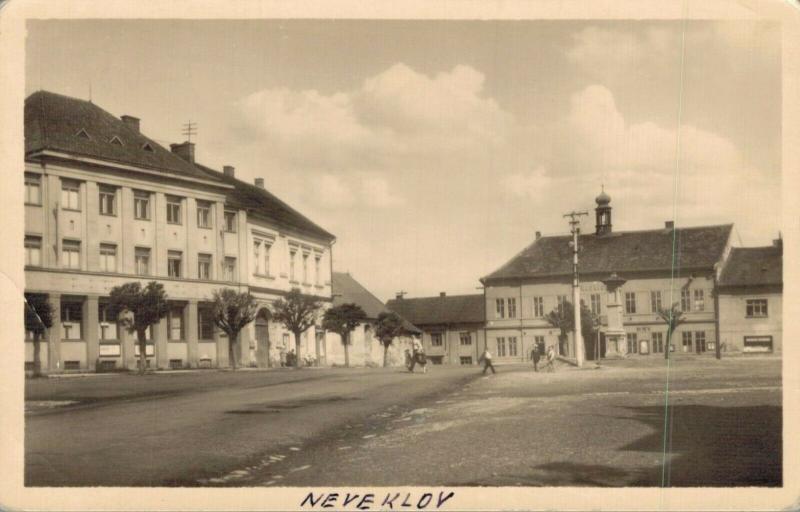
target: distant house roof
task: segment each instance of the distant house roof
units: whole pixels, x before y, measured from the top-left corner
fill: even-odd
[[[334,240],[335,236],[325,230],[265,189],[253,185],[195,162],[194,166],[203,173],[214,178],[234,186],[234,190],[228,194],[228,202],[233,206],[250,211],[282,227],[292,228],[300,232],[318,237],[328,241]]]
[[[387,302],[387,308],[396,312],[417,326],[436,324],[481,323],[485,322],[485,302],[484,295],[474,295],[441,296],[420,298],[408,298],[394,299]]]
[[[733,248],[721,274],[719,282],[720,287],[737,287],[782,285],[782,248],[775,246],[766,247]]]
[[[376,320],[381,313],[390,311],[382,302],[348,273],[333,272],[332,277],[333,307],[348,303],[354,303],[360,306],[366,312],[368,320]],[[421,331],[405,318],[403,318],[405,329],[412,333],[418,333]]]
[[[40,91],[30,95],[25,102],[24,114],[25,152],[26,156],[42,150],[51,150],[76,156],[95,158],[162,172],[168,176],[187,177],[209,181],[215,181],[196,169],[190,164],[108,112],[91,102],[46,91]]]
[[[579,262],[580,274],[645,271],[668,271],[672,269],[673,243],[673,229],[615,232],[604,235],[579,235]],[[507,279],[566,276],[572,274],[572,250],[570,246],[571,236],[546,236],[537,240],[499,269],[483,278],[483,282]],[[675,260],[676,268],[705,268],[712,269],[722,256],[732,229],[732,224],[713,226],[679,228],[674,230],[674,240],[677,256]]]

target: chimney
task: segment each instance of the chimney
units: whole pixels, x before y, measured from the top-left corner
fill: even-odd
[[[773,240],[773,246],[777,248],[782,249],[782,238],[778,238]]]
[[[264,179],[259,177],[260,178],[255,178],[255,186],[259,188],[264,189],[265,187],[264,183]]]
[[[235,177],[235,169],[234,167],[229,165],[225,165],[224,167],[223,165],[223,174],[226,176],[231,177]]]
[[[126,125],[133,130],[138,133],[140,132],[140,119],[136,117],[128,115],[122,115],[120,118],[124,123]]]
[[[542,236],[540,231],[536,231],[535,234],[535,240],[539,240],[541,237]]]
[[[177,155],[186,161],[194,164],[195,158],[195,147],[194,143],[186,141],[180,144],[170,144],[171,152]]]
[[[439,296],[442,297],[446,297],[446,292],[440,292]]]
[[[674,228],[674,221],[670,220],[671,221],[665,221],[665,229],[669,230],[673,230]]]
[[[402,300],[404,294],[400,292],[397,292],[396,295],[396,300]]]

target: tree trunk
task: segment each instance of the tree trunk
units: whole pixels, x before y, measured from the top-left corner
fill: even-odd
[[[237,370],[237,366],[235,346],[237,342],[238,333],[234,334],[228,331],[229,347],[228,345],[229,353],[229,363],[233,371]]]
[[[145,330],[137,330],[137,336],[140,350],[139,361],[139,368],[138,375],[144,375],[146,371],[146,364],[147,360],[146,355],[146,344]]]
[[[41,377],[41,361],[40,348],[41,350],[40,341],[41,333],[38,331],[34,331],[33,348],[33,377],[36,378]]]
[[[383,364],[383,368],[388,367],[388,358],[389,344],[384,344]]]
[[[295,340],[295,351],[293,364],[295,368],[299,368],[299,362],[300,358],[299,355],[300,351],[301,335],[302,334],[299,330],[294,332]]]
[[[664,346],[665,360],[666,360],[670,359],[669,358],[671,347],[671,341],[672,331],[668,330],[667,342],[665,348]]]
[[[342,340],[344,348],[345,360],[345,367],[349,367],[350,366],[349,361],[349,333],[346,333],[342,335]]]

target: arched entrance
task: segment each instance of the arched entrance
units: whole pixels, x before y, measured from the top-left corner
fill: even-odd
[[[257,367],[267,367],[271,366],[269,354],[270,350],[269,327],[269,322],[271,315],[268,309],[265,307],[259,310],[255,320],[256,354]]]

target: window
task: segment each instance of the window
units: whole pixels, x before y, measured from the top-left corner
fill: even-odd
[[[432,333],[431,336],[431,346],[438,347],[442,346],[443,342],[443,340],[442,333]]]
[[[705,331],[695,331],[695,342],[696,352],[700,353],[706,351],[706,335]]]
[[[270,276],[270,260],[271,244],[265,241],[264,243],[263,268],[265,275]]]
[[[546,349],[545,344],[545,340],[544,336],[534,336],[534,341],[537,348],[540,354],[544,354]]]
[[[224,215],[225,231],[231,233],[236,233],[236,212],[228,210],[225,210]]]
[[[509,298],[508,301],[508,318],[516,318],[516,299],[514,298]]]
[[[42,263],[41,257],[42,253],[42,238],[39,236],[27,236],[26,234],[24,243],[25,249],[25,266],[40,266]]]
[[[179,197],[171,196],[167,196],[167,222],[173,224],[182,224],[182,217],[181,213],[182,199]]]
[[[503,337],[499,337],[496,339],[497,349],[497,356],[500,357],[504,357],[506,354],[506,349],[505,338]]]
[[[701,289],[694,289],[694,307],[696,311],[704,311],[704,291]]]
[[[463,365],[472,365],[472,357],[470,356],[461,356],[460,359],[460,364]]]
[[[290,249],[290,256],[289,260],[290,266],[290,281],[296,281],[295,274],[295,269],[296,249]]]
[[[262,273],[261,264],[261,240],[255,239],[253,248],[254,260],[254,269],[253,271],[256,276]]]
[[[472,344],[471,332],[462,332],[459,337],[461,346],[468,346]]]
[[[198,254],[198,279],[207,280],[211,280],[212,256],[208,254]]]
[[[135,250],[135,260],[136,274],[145,276],[150,274],[150,249],[146,248],[136,247]]]
[[[567,301],[567,299],[566,295],[558,295],[557,298],[557,307],[560,311],[564,306],[564,305]]]
[[[508,355],[511,356],[517,356],[517,338],[515,337],[509,337],[508,340]]]
[[[746,302],[746,317],[768,317],[768,310],[767,299],[747,299]]]
[[[178,251],[168,251],[168,277],[181,277],[182,252]]]
[[[198,307],[198,329],[199,339],[204,340],[212,340],[214,335],[214,331],[213,310],[209,307]]]
[[[654,313],[658,313],[662,308],[662,296],[661,291],[650,291],[651,307],[651,311]]]
[[[110,314],[109,311],[108,304],[100,303],[98,307],[98,325],[99,339],[102,341],[117,340],[117,319]]]
[[[691,311],[691,304],[690,291],[687,289],[681,289],[681,310],[686,312]]]
[[[25,204],[36,205],[41,205],[41,175],[36,174],[25,173]]]
[[[590,310],[593,315],[598,316],[601,314],[601,294],[590,294]]]
[[[308,277],[308,259],[309,255],[306,253],[304,253],[302,258],[303,272],[303,283],[307,283],[309,282]]]
[[[150,220],[150,192],[142,191],[134,190],[134,215],[137,220]]]
[[[626,335],[628,352],[633,354],[638,353],[638,349],[637,334],[635,333],[627,333]]]
[[[224,261],[223,270],[223,279],[227,281],[232,282],[236,280],[236,257],[225,257]]]
[[[168,340],[174,341],[183,340],[183,307],[178,305],[171,305],[167,316],[168,332]]]
[[[117,254],[117,246],[113,244],[100,244],[100,267],[102,271],[109,272],[116,272],[117,268],[116,258]]]
[[[504,299],[500,298],[496,299],[496,317],[499,318],[505,318],[505,303]]]
[[[61,199],[61,207],[65,209],[76,210],[80,210],[80,183],[76,181],[63,179],[61,181],[62,188]]]
[[[116,189],[117,188],[105,185],[99,185],[99,192],[100,214],[105,215],[116,215]]]
[[[80,340],[82,333],[82,302],[63,301],[61,304],[61,338],[64,340]]]
[[[664,349],[663,337],[663,333],[659,332],[654,332],[651,334],[652,340],[652,347],[654,353],[663,353]]]
[[[635,292],[625,292],[625,312],[628,314],[636,314],[636,299]]]
[[[63,268],[74,269],[80,269],[80,242],[72,240],[62,240],[62,258],[61,262]]]
[[[153,153],[154,151],[153,147],[148,143],[145,143],[142,148],[145,151]]]
[[[119,137],[115,135],[111,138],[110,143],[113,144],[120,146],[123,146],[123,144]]]
[[[687,331],[688,332],[682,332],[682,342],[683,350],[684,352],[691,351],[692,345],[692,333]]]
[[[537,318],[544,317],[544,306],[543,297],[533,297],[533,316]]]
[[[211,203],[204,201],[197,201],[197,224],[199,228],[211,228]]]
[[[321,286],[321,255],[317,254],[315,254],[315,284],[319,286],[320,284]]]

